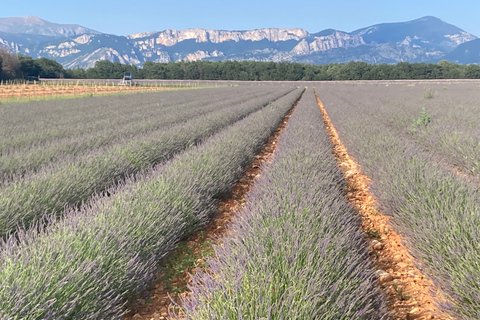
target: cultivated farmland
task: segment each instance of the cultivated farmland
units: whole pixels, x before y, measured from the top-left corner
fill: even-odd
[[[427,84],[412,83],[378,84],[352,84],[334,85],[324,84],[317,86],[317,92],[338,131],[340,138],[368,176],[373,180],[371,185],[379,209],[384,213],[391,215],[395,228],[404,237],[406,245],[417,259],[416,263],[443,291],[443,307],[458,319],[480,319],[480,245],[480,212],[479,173],[480,119],[478,115],[480,96],[478,83],[459,84],[455,83]]]
[[[83,166],[68,160],[60,162],[69,170],[59,171],[52,164],[53,171],[40,175],[40,181],[47,181],[57,173],[72,175],[70,180],[63,177],[52,183],[46,182],[44,192],[38,192],[37,183],[33,181],[31,189],[14,187],[9,190],[30,190],[45,200],[26,201],[33,205],[18,215],[38,219],[44,212],[54,211],[50,197],[44,197],[48,191],[58,204],[56,216],[64,216],[56,222],[52,214],[37,227],[10,237],[1,249],[0,307],[5,316],[27,319],[101,319],[118,318],[124,311],[123,305],[128,296],[142,290],[156,269],[156,264],[182,237],[205,224],[212,212],[219,196],[228,191],[243,169],[302,93],[300,89],[278,88],[259,89],[257,97],[246,101],[228,104],[226,96],[222,100],[228,107],[215,109],[191,123],[184,119],[180,123],[185,126],[179,132],[176,125],[166,127],[153,138],[149,135],[141,140],[114,148],[111,156],[104,150],[85,157],[87,165]],[[251,88],[234,88],[228,92],[222,92],[227,96],[251,94]],[[79,200],[75,189],[79,178],[86,181],[81,189],[85,197],[95,198]],[[196,99],[208,99],[217,92],[202,91],[196,93]],[[133,171],[115,171],[118,162],[129,164]],[[67,205],[86,201],[83,206],[60,210],[60,204]],[[50,190],[67,181],[71,182],[63,192]],[[108,191],[109,197],[93,196],[103,189]],[[17,203],[17,197],[11,197],[4,204]],[[93,180],[100,181],[104,185],[95,187]],[[164,163],[176,153],[181,153],[168,163]],[[12,216],[3,216],[5,226]],[[216,132],[212,139],[200,142]],[[105,176],[104,172],[115,172],[110,176]],[[115,178],[119,176],[127,177],[123,181]],[[74,195],[72,201],[68,200],[70,193]],[[33,199],[29,194],[22,199]],[[132,176],[135,171],[143,173]],[[77,169],[85,172],[79,175]]]
[[[263,95],[244,96],[231,100],[226,97],[217,102],[212,102],[203,107],[198,93],[205,94],[204,99],[209,99],[210,91],[200,91],[187,102],[185,108],[173,101],[168,102],[177,108],[165,106],[166,115],[160,109],[157,115],[146,119],[141,118],[125,133],[123,127],[118,129],[118,138],[112,141],[107,133],[105,142],[101,142],[101,136],[78,140],[75,130],[70,131],[69,125],[62,133],[67,138],[62,138],[59,144],[55,135],[49,139],[50,130],[45,133],[47,139],[40,144],[35,144],[25,151],[22,147],[20,153],[11,147],[2,158],[6,159],[4,169],[7,174],[9,170],[17,174],[25,175],[23,179],[17,179],[6,176],[6,180],[0,187],[0,209],[1,215],[0,234],[4,235],[14,230],[17,224],[22,223],[28,226],[36,221],[46,213],[57,215],[61,214],[65,206],[74,206],[85,201],[95,193],[104,192],[111,186],[131,175],[165,161],[189,146],[197,143],[230,124],[263,107],[271,101],[287,93],[293,89],[263,91]],[[149,127],[145,127],[152,117],[159,118]],[[36,170],[38,166],[44,165],[44,161],[48,164],[42,170]],[[37,152],[30,152],[32,148],[41,150]],[[103,130],[104,126],[97,126],[98,130]],[[152,108],[158,108],[158,104],[153,104]],[[25,173],[25,168],[33,170]],[[63,152],[57,152],[60,146]],[[14,160],[9,162],[11,154]]]
[[[227,238],[216,249],[215,258],[208,260],[209,272],[198,272],[193,281],[192,298],[185,302],[187,319],[341,319],[386,319],[385,301],[374,278],[373,264],[368,258],[367,245],[360,231],[359,218],[343,195],[344,183],[342,174],[331,151],[331,147],[313,91],[309,90],[304,96],[281,137],[272,162],[247,198],[247,204],[242,215],[232,225],[233,235]]]
[[[429,319],[480,319],[480,251],[478,246],[480,218],[480,118],[477,114],[480,97],[478,83],[376,82],[336,83],[250,83],[229,87],[72,99],[0,104],[0,319],[123,319],[135,297],[143,297],[151,286],[164,287],[155,282],[164,258],[189,236],[204,229],[218,214],[220,201],[230,198],[236,185],[245,183],[244,173],[280,124],[286,122],[277,142],[271,142],[272,158],[259,167],[250,191],[234,211],[235,216],[221,239],[217,239],[205,263],[201,262],[189,281],[189,292],[182,295],[181,305],[173,307],[149,295],[142,298],[154,312],[150,318],[137,314],[132,319]],[[407,263],[389,252],[389,234],[397,234],[412,255]],[[429,304],[408,286],[421,278],[432,280]],[[360,174],[344,167],[346,158],[354,160],[368,182],[371,194],[354,183]],[[380,228],[365,228],[365,212],[373,217],[389,215],[391,220]],[[341,149],[331,136],[334,131],[347,150]],[[367,197],[375,209],[363,202]],[[293,110],[288,122],[284,116]]]

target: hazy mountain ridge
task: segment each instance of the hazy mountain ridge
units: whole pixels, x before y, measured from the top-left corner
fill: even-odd
[[[365,61],[371,63],[394,63],[402,61],[417,62],[436,62],[452,55],[448,55],[464,44],[477,39],[474,35],[434,17],[425,17],[407,22],[378,24],[350,32],[328,29],[313,34],[299,28],[269,28],[241,31],[192,29],[137,33],[125,37],[105,34],[77,25],[64,25],[51,23],[36,17],[29,16],[24,18],[0,18],[0,45],[14,52],[30,55],[35,58],[44,57],[54,59],[69,68],[93,66],[97,60],[116,61],[141,66],[145,61],[164,62],[186,60],[237,60],[288,61],[311,63],[324,63],[358,61]],[[479,55],[476,63],[480,63]]]
[[[480,39],[476,39],[471,41],[467,42],[461,44],[452,51],[445,56],[445,59],[449,61],[454,62],[461,64],[473,64],[471,63],[480,64]]]
[[[100,32],[75,24],[58,24],[47,21],[35,16],[27,16],[23,17],[18,17],[0,18],[0,31],[7,33],[15,33],[45,36],[56,37],[69,37],[84,34],[99,34]]]

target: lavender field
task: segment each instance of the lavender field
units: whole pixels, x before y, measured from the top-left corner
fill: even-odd
[[[402,236],[419,269],[442,289],[445,299],[439,307],[458,319],[480,319],[480,121],[479,112],[480,86],[476,82],[462,83],[395,82],[291,83],[246,84],[230,87],[74,99],[0,104],[0,320],[79,319],[123,319],[130,301],[153,284],[161,261],[191,234],[204,229],[216,214],[219,201],[226,198],[290,110],[296,106],[279,139],[271,161],[265,164],[227,233],[213,248],[213,254],[191,279],[190,293],[170,315],[172,319],[395,319],[370,250],[372,236],[362,232],[362,218],[347,199],[347,182],[338,164],[313,89],[320,98],[342,142],[370,180],[378,211],[390,215],[396,231]]]
[[[181,238],[205,225],[212,213],[220,195],[228,191],[254,156],[301,94],[302,90],[290,87],[236,88],[222,93],[221,103],[207,102],[212,110],[204,112],[201,99],[211,99],[214,92],[198,91],[195,98],[198,105],[192,104],[199,112],[192,120],[187,115],[158,132],[120,140],[109,149],[94,150],[78,159],[69,155],[46,166],[47,171],[33,171],[23,175],[8,177],[4,190],[11,190],[12,197],[2,196],[3,205],[18,207],[18,215],[10,214],[12,208],[2,209],[4,225],[10,227],[0,248],[0,314],[3,319],[118,319],[125,311],[125,304],[128,298],[143,290],[157,270],[157,262],[171,250]],[[28,229],[26,217],[34,219],[35,228]],[[77,192],[78,179],[84,179],[85,183]],[[12,219],[17,219],[20,228],[16,229]],[[170,97],[169,105],[176,104]],[[25,193],[20,198],[15,192]],[[59,203],[55,208],[51,203]]]
[[[459,319],[480,319],[480,313],[480,234],[480,177],[479,173],[480,155],[480,119],[479,114],[480,88],[478,83],[464,83],[420,84],[413,82],[409,83],[371,84],[322,84],[317,86],[317,92],[349,152],[359,163],[362,169],[372,180],[372,188],[380,210],[392,216],[392,220],[398,232],[405,237],[407,246],[416,258],[418,267],[442,289],[446,298],[441,307]]]
[[[135,103],[148,110],[145,113],[146,119],[138,118],[135,113],[131,114],[131,122],[126,126],[119,126],[114,122],[117,117],[107,114],[103,116],[113,122],[113,127],[108,126],[107,130],[115,131],[116,138],[106,135],[109,139],[103,140],[102,132],[106,126],[97,126],[100,133],[93,128],[83,133],[84,137],[67,124],[64,130],[61,123],[53,131],[50,125],[44,126],[46,141],[31,141],[29,145],[16,148],[10,148],[1,155],[4,172],[12,172],[16,174],[4,175],[5,179],[0,185],[0,234],[4,236],[8,234],[21,224],[27,227],[37,221],[45,214],[60,216],[66,206],[74,206],[88,200],[92,195],[103,192],[133,174],[150,168],[208,137],[225,127],[239,120],[292,90],[288,89],[245,90],[245,89],[224,90],[218,97],[207,90],[196,91],[187,101],[183,95],[162,97],[164,106],[160,105],[161,99],[157,102],[127,100],[133,97],[126,98],[125,104]],[[87,115],[90,109],[97,110],[99,101],[94,101],[98,104],[88,105],[84,111]],[[68,123],[70,113],[59,119]],[[53,135],[52,132],[62,132],[62,139]],[[155,117],[147,115],[157,109]],[[45,155],[41,164],[39,153]],[[69,120],[81,124],[83,120]],[[154,98],[153,96],[141,96],[145,99]],[[120,117],[126,117],[122,113],[116,113]],[[154,123],[148,128],[147,123]],[[105,108],[104,113],[112,106]],[[32,121],[28,118],[23,121]]]
[[[231,226],[231,235],[215,248],[215,256],[207,261],[210,267],[207,272],[200,270],[193,279],[192,296],[184,303],[186,319],[388,319],[384,298],[374,276],[374,267],[368,256],[366,240],[361,233],[359,217],[344,197],[345,181],[332,153],[332,149],[314,93],[310,88],[304,95],[280,139],[272,162],[264,169],[264,173],[246,200],[247,206]]]

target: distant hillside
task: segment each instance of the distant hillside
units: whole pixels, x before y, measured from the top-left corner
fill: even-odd
[[[232,60],[285,61],[319,64],[359,61],[371,63],[424,62],[437,62],[443,59],[458,59],[451,55],[459,48],[478,38],[474,35],[434,17],[426,17],[406,22],[378,24],[350,32],[328,29],[313,34],[298,28],[286,29],[270,28],[242,31],[193,29],[138,33],[126,37],[105,34],[77,25],[64,25],[52,23],[33,16],[29,16],[22,18],[0,18],[0,45],[12,52],[26,54],[35,58],[44,57],[55,59],[67,68],[84,67],[93,67],[96,61],[105,60],[140,66],[146,61],[162,62],[207,60],[216,61]],[[480,58],[472,56],[469,63],[480,63]]]
[[[0,18],[0,32],[11,33],[56,37],[70,37],[83,34],[100,33],[100,32],[74,24],[60,24],[49,22],[35,16],[27,16],[21,17]]]
[[[471,63],[480,64],[480,38],[475,40],[471,41],[461,44],[452,51],[445,56],[444,59],[461,64],[473,64]]]

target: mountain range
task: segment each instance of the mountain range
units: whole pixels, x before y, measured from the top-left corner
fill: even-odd
[[[155,31],[122,36],[107,34],[75,24],[58,24],[46,21],[33,15],[20,18],[0,18],[0,46],[14,53],[19,53],[37,58],[44,57],[56,60],[66,68],[91,67],[99,60],[106,60],[139,66],[148,61],[160,62],[206,60],[216,61],[229,60],[288,61],[314,64],[337,63],[353,61],[364,61],[369,63],[426,62],[437,62],[444,59],[452,62],[463,63],[480,63],[480,39],[473,35],[457,27],[434,17],[429,16],[406,22],[378,24],[350,32],[328,29],[315,33],[310,33],[300,28],[283,29],[279,28],[270,28],[242,31],[196,29]]]

